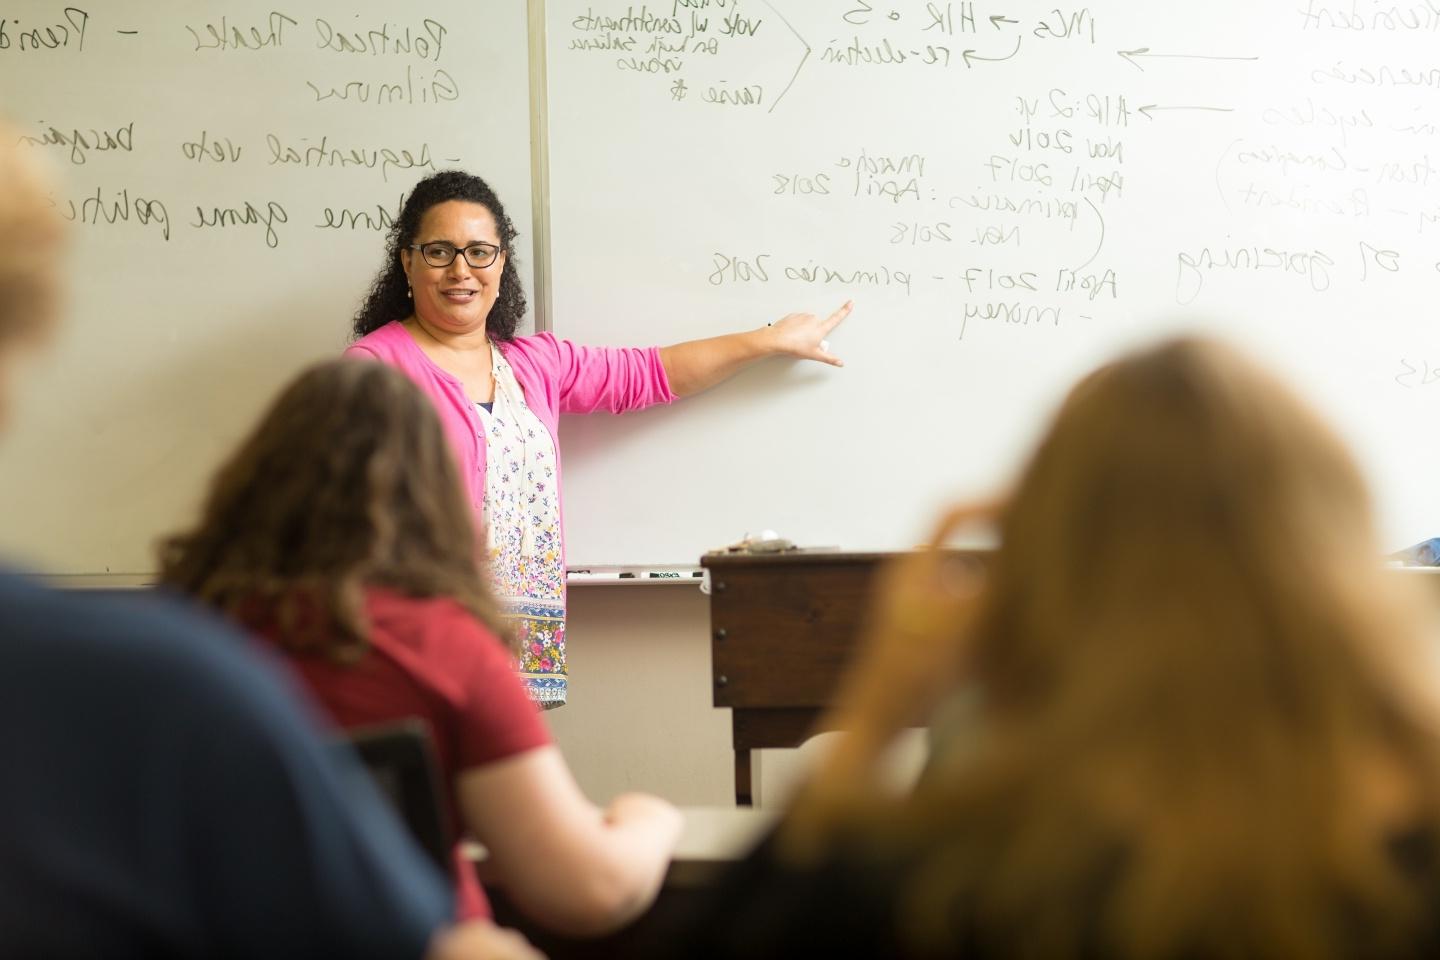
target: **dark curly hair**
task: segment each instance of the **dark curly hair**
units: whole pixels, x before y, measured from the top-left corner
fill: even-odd
[[[450,201],[465,201],[485,206],[495,219],[502,249],[506,258],[501,277],[499,294],[486,321],[486,332],[492,340],[503,342],[512,339],[528,304],[518,274],[514,243],[518,235],[499,198],[484,180],[463,171],[449,170],[432,174],[417,183],[406,199],[400,215],[388,234],[384,262],[353,322],[353,338],[358,339],[394,320],[405,318],[413,311],[413,303],[407,295],[408,282],[400,261],[400,252],[416,240],[423,216],[434,206]]]

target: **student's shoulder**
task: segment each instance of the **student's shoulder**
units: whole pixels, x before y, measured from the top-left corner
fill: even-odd
[[[128,690],[127,696],[141,697],[146,684],[161,689],[174,689],[175,685],[213,697],[240,691],[268,691],[268,670],[245,637],[210,613],[160,590],[110,591],[57,590],[20,573],[0,571],[0,633],[12,667],[22,663],[40,673],[82,668],[89,675],[107,677],[112,688]]]
[[[482,655],[498,651],[500,642],[493,632],[455,599],[447,596],[414,596],[391,588],[371,587],[366,592],[367,617],[380,642],[396,642],[435,653],[460,654],[479,651]]]
[[[37,633],[87,639],[110,647],[119,637],[142,639],[160,644],[181,637],[232,633],[218,620],[165,591],[145,589],[127,590],[105,590],[55,589],[24,573],[4,569],[0,574],[0,621],[7,634],[26,636]]]

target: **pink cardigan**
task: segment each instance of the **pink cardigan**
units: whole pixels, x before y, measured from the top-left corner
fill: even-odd
[[[557,486],[560,482],[558,419],[561,413],[588,413],[598,410],[621,413],[675,400],[657,348],[600,348],[579,346],[545,332],[498,344],[501,352],[510,365],[529,406],[549,431],[556,450]],[[483,509],[486,450],[478,414],[458,380],[435,364],[419,347],[399,321],[393,321],[358,340],[345,351],[346,356],[383,361],[401,370],[433,401],[457,460],[477,521]]]

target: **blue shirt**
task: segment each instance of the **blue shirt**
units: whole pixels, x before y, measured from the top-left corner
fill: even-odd
[[[448,885],[411,842],[355,760],[323,745],[313,717],[295,689],[242,638],[216,621],[155,598],[99,598],[57,593],[0,573],[0,957],[422,957],[433,932],[453,916]]]

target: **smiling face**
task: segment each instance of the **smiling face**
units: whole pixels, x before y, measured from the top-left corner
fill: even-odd
[[[470,266],[462,253],[447,267],[430,267],[418,251],[406,249],[399,254],[411,287],[416,317],[422,325],[437,333],[462,334],[484,332],[487,318],[498,297],[506,255],[503,251],[491,265],[478,269]],[[418,232],[411,242],[418,245],[443,241],[458,250],[476,243],[502,245],[495,220],[490,210],[482,204],[456,200],[433,205],[422,217]]]

